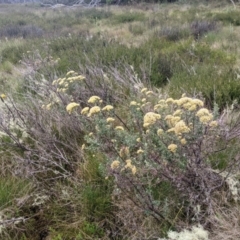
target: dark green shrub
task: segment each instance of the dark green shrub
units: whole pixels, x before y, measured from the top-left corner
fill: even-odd
[[[162,87],[168,83],[173,74],[173,72],[171,60],[167,55],[159,54],[159,55],[155,60],[152,65],[152,72],[150,75],[150,79],[152,83],[156,86]]]
[[[15,46],[11,46],[4,48],[1,55],[2,55],[2,61],[8,61],[14,64],[20,63],[18,62],[23,58],[23,54],[30,50],[29,46],[26,45],[28,44],[22,44],[24,45]]]
[[[144,29],[145,30],[143,25],[131,24],[130,24],[128,29],[129,29],[130,32],[134,35],[142,35],[144,33]]]
[[[119,15],[114,15],[112,18],[114,23],[116,24],[127,23],[137,21],[142,21],[146,18],[145,17],[144,13],[134,12],[125,12],[127,13],[123,13]]]
[[[240,15],[239,11],[235,10],[231,10],[233,11],[229,11],[225,13],[217,13],[214,18],[215,20],[222,21],[222,22],[227,24],[231,24],[235,26],[239,26],[240,24]]]

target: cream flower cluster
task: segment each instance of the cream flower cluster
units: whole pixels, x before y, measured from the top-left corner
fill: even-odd
[[[66,92],[68,89],[70,83],[71,85],[71,83],[84,80],[86,78],[82,75],[77,75],[79,74],[74,71],[69,71],[64,78],[60,78],[53,81],[52,84],[53,85],[54,85],[58,86],[57,91],[58,92]]]
[[[79,104],[74,102],[70,103],[66,106],[67,113],[68,112],[70,115],[74,109],[79,106]]]
[[[212,121],[213,117],[213,116],[209,111],[209,110],[205,108],[201,108],[196,114],[197,117],[199,117],[199,121],[203,123],[203,124],[207,124]]]
[[[100,97],[96,96],[91,96],[88,101],[88,103],[92,103],[93,104],[99,101],[100,103],[102,101]]]
[[[175,103],[179,106],[180,106],[187,110],[192,111],[196,110],[199,107],[203,107],[203,101],[202,101],[198,99],[194,99],[187,97],[183,97],[177,100],[174,100],[174,104]]]
[[[153,112],[150,112],[146,113],[143,120],[144,120],[143,127],[147,128],[148,127],[156,123],[157,120],[161,119],[161,115],[159,114],[157,114]]]
[[[95,107],[90,108],[88,115],[88,117],[90,117],[95,114],[99,113],[101,110],[102,109],[98,106],[93,106]]]
[[[130,169],[133,175],[135,175],[137,171],[136,166],[132,165],[132,163],[131,159],[127,159],[126,162],[125,169]]]
[[[126,162],[125,166],[120,170],[123,171],[125,169],[130,169],[133,175],[135,175],[137,171],[137,170],[136,166],[132,165],[132,163],[131,159],[128,159],[124,162]],[[120,161],[118,160],[114,160],[111,164],[110,166],[112,170],[115,170],[119,168],[120,166]]]
[[[181,120],[177,122],[174,127],[169,129],[168,132],[173,132],[177,135],[181,135],[182,133],[186,133],[190,132],[190,128],[187,126],[183,120]]]
[[[81,110],[81,114],[84,115],[88,115],[86,116],[90,117],[95,114],[99,113],[101,110],[102,109],[98,106],[95,106],[91,108],[87,107],[86,107]]]
[[[168,150],[174,153],[176,152],[178,147],[177,146],[176,144],[171,144],[168,146]]]
[[[111,169],[114,170],[118,168],[120,164],[120,161],[116,160],[114,160],[111,164]]]

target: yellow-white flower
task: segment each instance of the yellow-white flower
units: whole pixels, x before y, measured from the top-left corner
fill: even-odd
[[[167,98],[165,102],[169,104],[174,103],[174,99],[172,98]]]
[[[74,102],[70,103],[69,103],[66,108],[67,111],[70,115],[74,109],[75,108],[79,106],[79,104]]]
[[[143,88],[141,91],[141,93],[147,92],[149,90],[147,88]]]
[[[210,113],[209,115],[207,115],[199,117],[199,121],[204,124],[206,124],[210,122],[211,120],[212,122],[213,117]]]
[[[82,109],[81,114],[84,115],[88,114],[89,110],[89,107],[86,107]]]
[[[115,121],[115,119],[111,117],[110,117],[106,119],[107,123],[110,123]]]
[[[120,164],[121,163],[117,160],[116,160],[112,162],[111,165],[111,169],[113,170],[118,168]]]
[[[137,106],[139,104],[135,101],[131,101],[130,104],[130,106]]]
[[[153,93],[153,91],[147,91],[146,93],[147,97],[148,95],[152,95]]]
[[[91,108],[90,108],[88,116],[90,117],[91,116],[94,114],[98,113],[102,110],[99,108],[101,107],[95,106]]]
[[[187,126],[183,120],[182,120],[178,122],[177,122],[174,128],[175,134],[179,134],[186,133],[190,132],[190,128]]]
[[[83,151],[86,147],[86,145],[84,144],[82,144],[81,148]]]
[[[168,126],[172,127],[176,125],[176,123],[180,121],[182,119],[178,116],[168,115],[165,117],[166,123],[167,121]]]
[[[175,144],[171,144],[168,146],[168,150],[174,153],[175,153],[177,149],[177,145]]]
[[[201,117],[207,115],[211,114],[210,113],[209,110],[205,108],[201,108],[196,114],[196,116]]]
[[[7,98],[8,97],[4,94],[1,94],[0,96],[3,100]]]
[[[130,154],[129,147],[122,147],[119,152],[120,157],[123,158],[127,158],[129,155]]]
[[[178,116],[182,114],[182,110],[178,109],[173,113],[173,116]]]
[[[72,70],[68,72],[67,72],[66,76],[72,75],[77,73],[76,72]]]
[[[218,126],[218,122],[216,121],[211,121],[209,124],[210,127],[217,127]]]
[[[184,145],[188,142],[185,140],[187,139],[183,138],[181,139],[180,140],[181,144]]]
[[[141,154],[145,152],[144,151],[142,148],[140,148],[137,150],[137,154]]]
[[[192,102],[198,106],[199,107],[203,107],[204,104],[203,101],[202,101],[198,99],[192,99]]]
[[[160,136],[162,135],[164,131],[162,130],[164,129],[158,129],[157,131],[157,135]]]
[[[101,101],[101,98],[97,96],[93,96],[89,98],[88,103],[96,103],[97,101]]]
[[[131,170],[133,175],[135,175],[137,171],[136,166],[132,166]]]
[[[54,103],[50,103],[46,105],[46,109],[49,110],[50,110],[53,104]]]
[[[110,105],[106,105],[103,109],[102,107],[102,111],[109,111],[113,109],[114,107]]]
[[[143,126],[145,127],[149,127],[151,125],[155,124],[156,121],[160,119],[161,119],[161,115],[159,114],[157,114],[153,112],[149,112],[145,114],[144,118],[144,122]]]
[[[126,162],[125,168],[131,168],[132,167],[131,160],[132,159],[127,159]]]
[[[116,130],[120,130],[123,131],[125,129],[121,126],[116,126],[115,128]]]

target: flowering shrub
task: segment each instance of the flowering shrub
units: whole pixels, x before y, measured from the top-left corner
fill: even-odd
[[[207,157],[215,148],[216,139],[219,131],[218,122],[214,113],[205,108],[202,100],[183,96],[179,99],[166,98],[160,98],[152,91],[142,87],[136,95],[136,99],[130,99],[126,106],[115,106],[111,105],[99,96],[93,95],[84,103],[82,109],[79,103],[73,102],[68,104],[66,109],[70,114],[74,108],[79,107],[75,112],[84,127],[85,135],[85,142],[82,148],[85,153],[92,152],[98,152],[105,156],[106,162],[102,165],[102,169],[107,179],[114,179],[119,194],[124,194],[158,220],[168,220],[162,204],[167,199],[159,199],[158,188],[163,182],[169,182],[173,188],[181,194],[192,210],[199,206],[206,209],[210,206],[211,194],[220,186],[221,176],[210,170]],[[52,84],[63,83],[58,80]],[[75,79],[80,79],[76,74]],[[68,91],[67,87],[64,92]],[[81,76],[81,80],[85,78]]]
[[[7,105],[9,97],[2,102],[8,112],[10,118],[14,115],[20,125],[27,129],[28,136],[21,142],[12,137],[12,141],[25,151],[23,157],[18,158],[28,166],[30,162],[32,170],[28,172],[45,179],[66,178],[77,175],[76,181],[81,185],[84,181],[83,169],[94,160],[96,164],[97,174],[102,177],[100,185],[111,185],[109,197],[113,201],[115,206],[119,206],[118,202],[125,203],[124,208],[130,202],[143,214],[149,218],[160,221],[165,231],[174,225],[183,216],[185,221],[195,221],[203,223],[212,209],[215,193],[224,183],[228,175],[221,174],[216,167],[213,171],[211,163],[218,157],[215,153],[222,151],[218,148],[219,137],[222,133],[222,119],[218,117],[217,111],[211,111],[205,107],[202,100],[185,96],[177,99],[163,97],[155,92],[144,88],[142,84],[137,82],[128,88],[122,87],[122,81],[114,96],[110,90],[101,91],[101,87],[91,88],[88,79],[72,71],[65,76],[41,87],[40,97],[36,101],[28,102],[28,107],[21,108],[17,105]],[[104,88],[110,82],[109,78],[105,77]],[[5,133],[9,134],[10,130],[6,124]],[[124,95],[126,90],[129,95]]]

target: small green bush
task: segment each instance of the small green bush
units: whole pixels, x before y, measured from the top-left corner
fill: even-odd
[[[23,194],[29,194],[29,192],[31,188],[31,184],[27,181],[23,179],[14,178],[14,177],[5,176],[0,179],[0,210],[2,211],[9,206],[14,207],[14,205],[16,198],[23,196],[25,195]]]
[[[215,20],[220,21],[221,21],[226,24],[231,24],[235,26],[239,26],[240,24],[240,16],[239,11],[235,10],[230,11],[221,13],[217,13],[214,17]]]
[[[123,13],[118,15],[114,15],[112,18],[113,22],[116,24],[128,23],[136,21],[142,21],[146,18],[145,17],[144,13],[136,12],[125,12],[127,13]]]
[[[130,24],[128,28],[129,30],[132,34],[137,36],[138,35],[142,35],[144,33],[145,29],[144,25],[134,24]]]
[[[80,18],[84,17],[88,19],[99,20],[105,19],[109,18],[113,16],[113,13],[110,11],[102,10],[94,8],[90,9],[84,9],[84,11],[80,11],[75,13],[75,16],[80,19]]]
[[[163,37],[170,41],[178,41],[182,39],[186,38],[190,36],[190,32],[186,27],[176,26],[170,26],[166,27],[162,27],[160,31],[156,33],[158,36]]]

